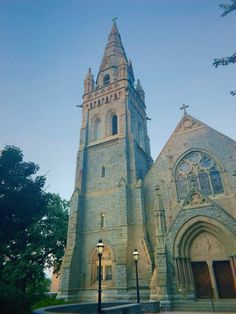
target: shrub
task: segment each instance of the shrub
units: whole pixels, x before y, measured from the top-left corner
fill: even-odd
[[[65,304],[66,302],[64,300],[60,300],[50,297],[45,297],[45,298],[35,303],[31,308],[33,310],[38,308],[50,306],[57,305]]]
[[[30,308],[29,301],[27,297],[24,293],[17,289],[15,287],[0,283],[0,313],[3,314],[20,314],[18,313],[25,314],[29,314],[31,313]]]

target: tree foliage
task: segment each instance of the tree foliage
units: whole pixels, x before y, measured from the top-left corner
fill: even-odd
[[[236,2],[235,0],[231,0],[231,4],[220,4],[220,7],[225,10],[223,12],[221,15],[222,17],[226,16],[226,15],[234,10],[236,10]]]
[[[219,58],[214,59],[213,65],[217,68],[220,65],[227,65],[231,63],[236,63],[236,53],[233,54],[233,55],[229,57]]]
[[[216,58],[214,59],[213,64],[216,68],[220,65],[225,66],[225,65],[229,65],[231,63],[236,63],[236,52],[232,54],[234,55],[228,56],[230,57]],[[220,7],[224,10],[222,14],[220,15],[223,17],[230,13],[231,12],[235,10],[236,10],[236,0],[231,0],[231,4],[221,4]],[[234,90],[230,92],[232,96],[235,96],[236,94],[236,90]]]
[[[44,271],[46,267],[54,267],[58,271],[63,254],[66,242],[66,238],[68,217],[68,202],[61,199],[58,194],[46,193],[44,189],[45,177],[35,175],[40,168],[34,162],[23,162],[23,154],[20,149],[12,146],[7,146],[2,152],[0,158],[0,279],[3,283],[14,286],[24,292],[31,292],[38,291],[43,288],[44,280]]]

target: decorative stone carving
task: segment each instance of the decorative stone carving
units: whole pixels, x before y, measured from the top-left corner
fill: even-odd
[[[201,123],[197,121],[192,119],[192,117],[188,116],[184,117],[183,119],[178,126],[175,131],[174,134],[181,132],[183,132],[189,130],[195,129],[202,126],[202,124]]]
[[[191,246],[190,253],[191,259],[199,258],[202,257],[206,258],[207,256],[210,257],[221,255],[225,254],[225,250],[224,246],[220,243],[218,239],[209,233],[207,232],[202,232],[198,237],[194,239],[192,244]]]
[[[197,205],[206,204],[208,203],[208,199],[198,192],[196,191],[194,191],[187,199],[184,203],[184,206],[189,206],[193,205],[191,206]]]

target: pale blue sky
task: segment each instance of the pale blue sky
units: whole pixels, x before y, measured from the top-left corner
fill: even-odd
[[[41,169],[39,173],[46,174],[48,190],[55,192],[68,199],[73,191],[75,168],[75,159],[79,141],[79,133],[81,121],[81,109],[76,108],[75,104],[82,104],[83,80],[89,66],[96,76],[112,24],[111,20],[114,15],[118,17],[117,23],[127,55],[132,61],[136,79],[140,79],[146,94],[147,115],[153,119],[148,124],[152,155],[155,159],[171,134],[182,115],[179,108],[183,103],[190,104],[189,113],[210,126],[235,139],[236,131],[236,96],[232,97],[228,92],[236,88],[236,65],[215,69],[212,65],[213,58],[230,55],[235,51],[236,11],[223,18],[218,4],[229,0],[107,0],[0,0],[0,74],[0,102],[1,106],[0,119],[0,144],[1,148],[8,144],[18,146],[23,150],[26,160],[38,163]]]

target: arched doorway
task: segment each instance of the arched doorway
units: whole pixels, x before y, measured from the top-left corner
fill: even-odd
[[[212,297],[221,299],[236,298],[236,268],[235,259],[233,256],[233,245],[232,236],[225,227],[222,229],[220,224],[212,219],[195,217],[181,228],[175,240],[175,250],[176,270],[178,281],[178,286],[187,290],[191,290],[195,292],[195,297],[199,299]]]
[[[221,241],[220,241],[212,234],[203,230],[193,241],[190,248],[190,257],[196,294],[197,298],[202,298],[213,295],[217,296],[220,298],[236,298],[236,293],[232,267],[231,262],[227,253],[227,250]],[[214,290],[216,291],[214,294]]]
[[[114,260],[114,255],[111,249],[106,245],[105,244],[102,256],[101,264],[102,268],[101,272],[102,274],[102,286],[105,287],[110,287],[114,286],[114,267],[115,269]],[[98,279],[98,257],[96,249],[94,249],[92,253],[92,259],[91,268],[92,266],[91,273],[91,285],[93,285],[97,283]]]

